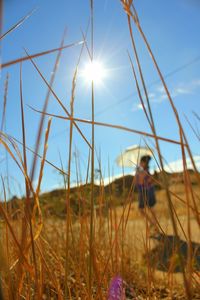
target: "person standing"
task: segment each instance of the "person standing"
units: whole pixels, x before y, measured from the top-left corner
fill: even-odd
[[[151,156],[147,155],[145,155],[141,157],[139,165],[137,168],[135,178],[136,182],[136,186],[138,193],[138,207],[142,216],[146,218],[149,221],[150,225],[150,230],[152,230],[153,229],[155,233],[158,233],[159,231],[158,227],[154,210],[154,206],[156,205],[156,201],[155,190],[154,184],[151,176],[149,172],[149,163],[151,159]]]

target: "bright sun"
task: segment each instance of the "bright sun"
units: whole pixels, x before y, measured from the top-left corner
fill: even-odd
[[[96,84],[100,84],[106,75],[106,70],[103,65],[99,62],[98,61],[95,61],[88,63],[85,67],[81,73],[81,75],[85,80],[88,84],[89,83],[93,81]]]

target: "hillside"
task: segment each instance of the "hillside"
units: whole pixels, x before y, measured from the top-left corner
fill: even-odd
[[[135,200],[137,192],[134,188],[134,176],[126,175],[126,176],[118,178],[109,184],[104,186],[95,185],[94,190],[96,208],[101,207],[105,213],[110,206],[115,206],[122,205],[127,198]],[[42,211],[45,216],[55,216],[63,218],[66,216],[66,203],[67,191],[64,189],[56,189],[49,192],[42,193],[40,196],[40,203]],[[87,184],[76,187],[72,187],[70,190],[70,200],[73,213],[74,216],[82,214],[84,210],[86,214],[89,213],[91,188],[90,184]],[[178,191],[180,193],[184,193],[183,185],[184,181],[182,173],[166,173],[169,183],[170,189],[174,191]],[[10,210],[16,212],[12,215],[14,216],[22,211],[23,202],[24,198],[20,199],[14,197],[9,201],[7,203],[8,207],[13,208]],[[162,182],[162,173],[155,173],[153,176],[156,192],[158,194],[162,194],[162,187],[160,183]],[[193,171],[189,170],[188,172],[190,176],[191,183],[194,187],[198,185],[197,179]]]

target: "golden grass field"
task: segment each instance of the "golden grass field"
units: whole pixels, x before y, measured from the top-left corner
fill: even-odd
[[[94,245],[95,250],[94,261],[93,297],[98,294],[95,299],[107,299],[107,293],[109,282],[113,274],[121,274],[128,285],[127,290],[128,299],[135,299],[128,288],[133,288],[139,299],[181,299],[185,299],[182,274],[174,271],[179,264],[176,251],[169,256],[169,264],[164,271],[158,269],[155,263],[166,265],[163,259],[163,252],[164,243],[149,237],[151,233],[145,219],[141,217],[137,207],[137,201],[130,200],[125,206],[117,204],[117,199],[106,213],[96,212],[94,219],[94,226],[95,230]],[[52,214],[44,217],[42,221],[43,224],[40,235],[35,243],[35,247],[38,270],[38,276],[40,287],[40,299],[62,299],[65,284],[66,230],[66,219]],[[88,247],[90,218],[87,211],[85,215],[75,215],[70,226],[69,250],[69,265],[67,286],[70,299],[88,299],[88,266],[89,252]],[[2,276],[2,286],[6,293],[6,299],[12,298],[18,287],[22,300],[28,294],[31,299],[34,293],[34,269],[29,270],[22,258],[21,264],[26,271],[20,279],[22,270],[19,264],[19,249],[16,249],[16,244],[6,222],[2,220],[1,251],[2,256],[1,261],[4,265]],[[155,211],[159,223],[166,235],[170,236],[174,235],[167,206],[165,191],[161,189],[156,192],[157,200]],[[185,204],[173,197],[173,201],[177,216],[182,228],[178,225],[181,240],[186,241],[185,233],[187,232],[187,213],[185,209]],[[12,227],[15,236],[19,241],[23,225],[23,200],[14,209],[21,212],[15,219],[9,218],[9,223]],[[200,244],[199,226],[193,216],[190,220],[191,232],[191,241]],[[192,281],[194,290],[193,299],[199,299],[199,280],[200,260],[198,270],[194,272]],[[174,192],[185,202],[184,186],[178,183],[169,187]],[[198,195],[200,189],[196,184],[193,191]],[[39,219],[36,217],[36,229],[40,228]],[[200,259],[200,252],[194,255]],[[155,247],[159,247],[154,255]],[[23,278],[23,286],[19,284]],[[49,203],[54,200],[49,197]],[[55,201],[59,202],[59,198]]]

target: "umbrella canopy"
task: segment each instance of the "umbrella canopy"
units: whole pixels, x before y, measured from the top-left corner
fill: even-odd
[[[141,157],[145,156],[147,155],[152,157],[152,152],[149,148],[145,147],[142,147],[137,145],[133,145],[133,146],[126,148],[124,152],[119,155],[116,160],[117,165],[121,167],[135,167],[140,161]]]

